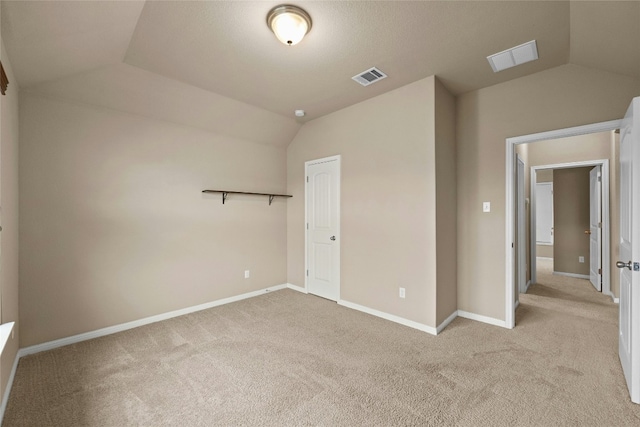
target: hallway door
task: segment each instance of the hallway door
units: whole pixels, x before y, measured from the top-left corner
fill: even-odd
[[[640,403],[640,97],[636,97],[632,101],[623,120],[623,124],[620,130],[620,257],[616,265],[620,270],[619,346],[619,356],[631,398],[634,403]]]

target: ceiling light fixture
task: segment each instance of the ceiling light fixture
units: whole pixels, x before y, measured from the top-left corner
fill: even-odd
[[[280,41],[285,44],[291,46],[300,42],[306,34],[310,31],[312,24],[311,18],[307,12],[300,8],[292,5],[279,5],[270,10],[267,16],[267,23],[269,27]]]

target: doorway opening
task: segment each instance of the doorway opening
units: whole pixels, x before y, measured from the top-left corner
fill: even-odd
[[[516,300],[515,296],[517,280],[516,275],[516,256],[518,252],[515,245],[517,236],[516,219],[516,200],[517,196],[516,187],[516,146],[524,144],[603,132],[612,131],[621,128],[622,120],[611,121],[593,124],[510,138],[506,139],[506,179],[505,216],[506,220],[505,241],[505,326],[512,329],[515,325],[515,316]]]
[[[611,237],[610,192],[610,159],[531,166],[530,191],[531,198],[530,245],[531,284],[537,282],[537,265],[539,257],[553,259],[553,273],[591,280],[595,288],[615,300],[611,287]],[[578,187],[582,187],[582,192],[590,190],[590,174],[595,168],[600,177],[601,190],[597,195],[597,200],[589,201],[589,209],[592,202],[599,205],[595,211],[584,208],[578,214],[582,219],[582,223],[571,224],[575,227],[572,238],[555,239],[555,231],[553,215],[548,223],[543,213],[549,202],[547,196],[551,197],[551,204],[556,197],[552,192],[554,176],[577,175],[581,181]],[[559,199],[562,205],[555,208],[562,213],[561,223],[566,227],[567,221],[576,222],[576,212],[567,212],[579,198],[579,194],[573,195],[571,191],[581,192],[574,182],[570,181],[560,187]],[[590,226],[591,214],[600,213],[595,221],[594,228]],[[597,277],[591,278],[591,270]],[[576,259],[567,260],[567,255]],[[576,252],[576,246],[582,249]]]

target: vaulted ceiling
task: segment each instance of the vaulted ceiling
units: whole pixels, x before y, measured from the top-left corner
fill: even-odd
[[[116,75],[123,79],[146,75],[161,76],[162,83],[171,80],[176,93],[197,90],[228,98],[292,119],[294,109],[305,109],[308,115],[301,121],[312,119],[428,76],[437,75],[453,94],[460,94],[568,63],[601,69],[640,80],[640,2],[530,1],[293,1],[311,15],[314,25],[306,38],[296,46],[286,46],[277,41],[265,23],[267,13],[278,1],[79,1],[1,1],[2,38],[21,88],[36,88],[56,82],[68,89],[63,83],[72,79],[87,79],[87,88],[103,77],[101,93],[105,96],[109,86],[117,89]],[[485,56],[536,39],[540,60],[494,74]],[[353,81],[351,77],[373,66],[382,69],[390,77],[364,88]],[[118,70],[119,74],[109,73],[104,70]]]

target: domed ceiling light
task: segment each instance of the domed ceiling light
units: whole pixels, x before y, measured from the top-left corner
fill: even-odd
[[[300,8],[292,5],[279,5],[270,10],[267,16],[267,23],[269,27],[280,41],[285,44],[291,46],[300,42],[306,34],[310,31],[312,24],[311,18],[307,12]]]

